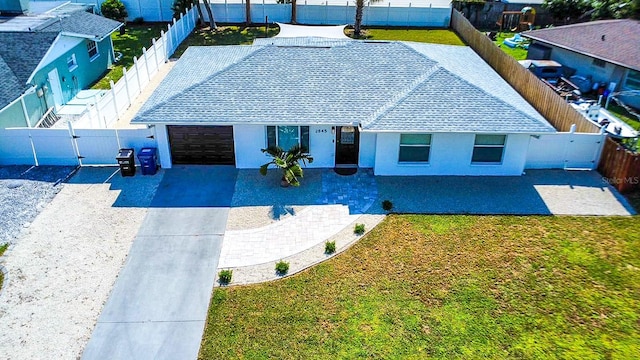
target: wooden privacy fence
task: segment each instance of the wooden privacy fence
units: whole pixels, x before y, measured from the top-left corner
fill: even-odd
[[[603,150],[598,168],[598,170],[609,184],[613,186],[622,193],[629,192],[636,189],[640,189],[640,154],[631,152],[610,138],[607,138]]]
[[[572,124],[576,125],[576,132],[589,133],[600,133],[600,128],[585,118],[576,111],[562,98],[514,59],[501,50],[484,34],[476,30],[471,24],[460,12],[452,10],[451,26],[463,39],[474,50],[542,115],[559,131],[564,132],[570,131]]]

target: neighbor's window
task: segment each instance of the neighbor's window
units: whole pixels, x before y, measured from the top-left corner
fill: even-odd
[[[595,59],[594,57],[592,64],[593,62],[593,65],[604,68],[605,66],[606,68],[606,63],[605,61],[600,59]]]
[[[75,54],[70,54],[72,55],[68,56],[66,60],[69,72],[74,70],[78,67],[76,59]]]
[[[400,139],[399,162],[428,162],[429,160],[431,141],[431,134],[401,134]]]
[[[506,135],[476,135],[472,158],[472,163],[491,164],[501,163],[504,151]]]
[[[88,40],[87,44],[87,48],[90,59],[94,60],[93,59],[98,56],[98,53],[97,42],[89,40]]]
[[[640,90],[640,72],[632,70],[629,70],[625,83],[625,88],[631,89],[634,90]]]
[[[299,145],[309,151],[309,126],[267,126],[267,146],[278,146],[284,150],[288,150],[295,145]]]

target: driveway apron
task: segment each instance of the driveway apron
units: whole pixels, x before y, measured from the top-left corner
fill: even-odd
[[[140,228],[121,273],[105,306],[83,355],[83,359],[196,359],[199,349],[208,309],[237,172],[233,167],[215,166],[184,166],[167,170],[144,221]]]

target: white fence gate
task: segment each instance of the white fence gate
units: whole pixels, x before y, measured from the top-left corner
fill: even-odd
[[[14,129],[0,129],[0,153],[7,155],[0,157],[0,165],[78,165],[82,166],[93,165],[117,165],[116,156],[120,148],[133,148],[136,152],[145,147],[157,147],[155,136],[155,128],[131,129],[74,129],[70,127],[69,129],[28,129],[24,128]]]
[[[555,134],[543,135],[531,138],[525,167],[529,169],[547,169],[551,168],[570,169],[586,169],[591,170],[596,169],[602,149],[606,135],[602,134],[582,133],[557,133]]]

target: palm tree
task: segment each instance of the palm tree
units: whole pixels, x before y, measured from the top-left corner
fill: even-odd
[[[198,12],[199,17],[198,18],[198,24],[202,24],[204,22],[204,18],[202,10],[200,3],[200,0],[191,0],[191,1],[195,6]]]
[[[245,0],[245,6],[246,20],[246,24],[248,27],[251,23],[251,5],[250,0]]]
[[[356,11],[355,15],[354,32],[354,37],[358,39],[361,35],[361,26],[363,14],[364,4],[364,0],[356,0]]]
[[[295,186],[301,185],[298,179],[303,177],[303,171],[300,162],[302,162],[306,167],[307,161],[312,164],[313,158],[307,153],[307,149],[297,144],[287,151],[277,146],[271,146],[265,149],[261,149],[262,152],[272,157],[271,161],[265,164],[260,167],[260,173],[264,176],[266,176],[268,168],[271,164],[282,170],[281,185],[285,187],[290,185]]]
[[[291,24],[296,24],[297,20],[297,0],[291,0]]]
[[[213,32],[213,30],[217,30],[217,25],[216,25],[212,10],[210,4],[208,0],[203,0],[209,19],[210,28]]]

